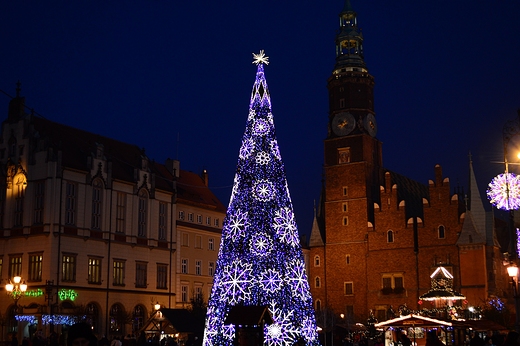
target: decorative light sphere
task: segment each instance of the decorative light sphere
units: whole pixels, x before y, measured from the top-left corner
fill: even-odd
[[[487,195],[492,205],[493,205],[499,209],[506,210],[515,210],[520,208],[520,177],[512,173],[504,173],[498,175],[488,184]]]

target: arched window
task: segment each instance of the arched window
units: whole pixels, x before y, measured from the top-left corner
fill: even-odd
[[[315,267],[319,267],[320,265],[320,256],[318,255],[317,254],[314,258],[314,265]]]
[[[91,228],[97,230],[101,229],[101,221],[102,207],[103,187],[103,183],[101,179],[96,179],[92,185],[92,223]]]
[[[442,225],[441,224],[438,228],[438,238],[440,239],[444,239],[445,237],[445,227]]]
[[[315,305],[315,310],[317,311],[321,311],[321,302],[320,300],[316,300]]]
[[[88,303],[85,308],[86,322],[90,324],[92,326],[93,330],[95,333],[99,333],[99,309],[96,303]]]
[[[387,242],[389,243],[393,243],[394,241],[394,232],[392,230],[388,230],[387,233]]]
[[[139,330],[143,327],[146,313],[145,311],[145,307],[141,305],[136,305],[133,311],[132,328],[133,333],[136,335]]]
[[[113,304],[110,310],[110,333],[113,334],[117,334],[122,335],[124,331],[123,330],[123,325],[125,321],[124,315],[125,315],[123,306],[119,304]]]
[[[146,190],[145,189],[141,189],[139,193],[138,219],[138,236],[141,237],[146,237],[147,233],[147,223],[148,201],[148,194]]]
[[[321,286],[321,280],[319,276],[318,275],[315,279],[315,286],[316,288],[320,288]]]

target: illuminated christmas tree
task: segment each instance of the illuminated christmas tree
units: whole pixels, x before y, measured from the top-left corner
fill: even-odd
[[[204,338],[204,346],[232,345],[235,335],[235,325],[224,325],[227,314],[233,306],[267,306],[275,322],[264,327],[264,345],[291,345],[301,337],[307,345],[319,345],[312,301],[291,200],[284,167],[276,137],[269,93],[263,66],[268,64],[268,59],[261,50],[260,54],[253,54],[257,65],[256,79],[253,87],[246,126],[242,141],[232,193],[223,226],[222,236],[212,291],[208,305]]]

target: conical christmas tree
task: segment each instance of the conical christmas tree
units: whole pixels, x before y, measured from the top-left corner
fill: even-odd
[[[232,193],[224,222],[221,242],[212,290],[208,306],[204,339],[204,346],[234,345],[235,325],[225,325],[226,316],[234,305],[253,306],[267,306],[273,318],[273,323],[264,327],[264,345],[291,345],[302,338],[306,345],[319,345],[312,301],[291,200],[284,167],[276,138],[269,92],[264,73],[264,65],[269,63],[262,50],[259,54],[254,54],[257,71],[251,97],[245,132],[243,136]]]

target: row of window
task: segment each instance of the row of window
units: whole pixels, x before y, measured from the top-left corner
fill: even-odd
[[[186,218],[186,213],[183,211],[179,211],[179,215],[178,216],[179,220],[186,220],[190,222],[195,222],[194,215],[193,213],[187,213],[187,217]],[[196,222],[199,224],[203,224],[203,216],[197,213],[196,218]],[[210,226],[212,225],[212,219],[210,216],[206,216],[205,219],[205,225]],[[220,222],[219,218],[214,218],[213,221],[213,226],[216,227],[220,227]]]
[[[189,233],[183,232],[181,238],[181,245],[185,247],[189,247],[190,245],[189,238],[190,240]],[[199,249],[203,249],[202,235],[195,235],[195,241],[194,248]],[[207,246],[207,250],[214,251],[215,249],[215,238],[211,237],[208,240]]]
[[[77,254],[65,253],[62,256],[61,272],[62,276],[62,282],[76,282],[76,273],[78,261]],[[102,284],[102,257],[88,256],[87,261],[87,282],[90,284]],[[29,254],[29,259],[28,282],[42,282],[43,253],[37,254]],[[125,259],[113,259],[112,270],[113,268],[112,283],[115,286],[125,286],[125,275],[127,264]],[[135,261],[135,280],[134,284],[136,288],[148,288],[148,263],[143,261]],[[168,271],[168,264],[156,263],[156,289],[167,289]],[[8,277],[22,276],[22,255],[9,255]],[[0,257],[0,278],[2,274],[3,264],[3,258]]]
[[[199,284],[196,284],[192,292],[193,294],[193,298],[197,298],[198,297],[203,299],[206,300],[205,298],[209,297],[211,293],[211,285],[208,286],[207,295],[205,296],[203,292],[203,286]],[[190,293],[189,284],[186,282],[182,282],[181,285],[181,302],[186,303],[190,301],[189,291]]]
[[[189,261],[187,258],[183,258],[182,260],[181,258],[181,273],[184,274],[190,274],[189,267]],[[202,272],[202,261],[200,260],[195,260],[195,275],[199,275],[197,276],[203,275]],[[207,274],[208,276],[212,276],[214,275],[215,267],[215,262],[209,260],[207,270]]]
[[[403,278],[402,274],[384,274],[382,277],[382,290],[381,288],[383,294],[398,293],[402,293],[404,290],[404,285]],[[344,282],[344,295],[354,295],[354,286],[353,282]],[[315,288],[320,288],[322,284],[320,276],[316,276],[314,280],[314,284]]]

